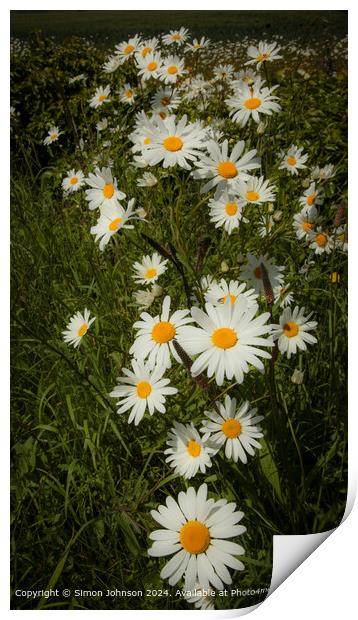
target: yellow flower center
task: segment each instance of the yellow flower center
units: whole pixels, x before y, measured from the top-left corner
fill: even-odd
[[[261,279],[262,277],[262,271],[260,267],[259,266],[254,269],[254,274],[257,279]]]
[[[113,197],[115,189],[113,184],[111,183],[106,183],[103,188],[102,191],[105,198],[109,199]]]
[[[292,321],[288,321],[284,326],[283,329],[285,336],[289,338],[293,337],[297,335],[299,331],[299,326],[296,322]]]
[[[136,391],[139,398],[145,399],[151,394],[152,390],[151,384],[146,381],[141,381],[137,384],[136,389]]]
[[[218,174],[223,177],[229,179],[229,178],[233,178],[237,176],[237,168],[235,164],[233,162],[229,161],[223,161],[225,162],[220,162],[217,167]]]
[[[228,202],[225,207],[225,209],[226,213],[230,216],[234,216],[237,212],[238,208],[236,203],[232,202]]]
[[[171,75],[173,75],[177,73],[178,72],[178,68],[176,66],[172,65],[167,68],[167,73]]]
[[[288,156],[287,159],[287,163],[291,166],[295,166],[297,162],[297,161],[296,157],[292,156]]]
[[[180,543],[185,550],[192,554],[197,554],[204,553],[210,544],[210,534],[209,530],[205,524],[199,521],[189,521],[183,525],[180,531]]]
[[[269,59],[270,55],[269,53],[261,53],[263,54],[259,54],[256,58],[257,61],[265,61]]]
[[[312,194],[307,197],[307,201],[306,201],[309,206],[312,206],[314,204],[316,196],[316,193],[314,193]]]
[[[191,46],[196,49],[197,49],[201,47],[202,46],[198,43],[196,43]]]
[[[174,338],[176,333],[175,327],[172,323],[164,321],[160,321],[160,322],[154,325],[152,329],[152,339],[156,342],[161,344],[166,343]]]
[[[305,221],[302,223],[302,227],[305,232],[306,232],[312,229],[312,223],[307,221]]]
[[[109,223],[108,228],[111,231],[117,231],[122,220],[122,219],[123,218],[119,217],[117,218],[116,218]]]
[[[234,438],[238,437],[241,433],[241,424],[237,419],[233,418],[229,418],[222,423],[221,429],[225,436],[229,438]]]
[[[143,142],[146,146],[147,145],[151,143],[151,141],[149,137],[145,137],[147,138],[144,138]]]
[[[247,192],[246,193],[246,199],[250,201],[256,201],[260,199],[260,194],[257,192],[253,191],[249,191]]]
[[[175,136],[169,136],[163,141],[163,145],[165,149],[171,152],[175,152],[181,150],[183,146],[183,142],[179,137]]]
[[[157,274],[157,269],[155,268],[148,268],[145,274],[145,278],[150,279],[154,278]]]
[[[157,64],[154,60],[153,62],[151,62],[147,65],[147,69],[150,71],[154,71],[157,67]]]
[[[124,48],[123,53],[126,55],[128,55],[133,52],[135,48],[136,47],[131,44],[129,44]]]
[[[58,138],[58,134],[56,133],[52,133],[50,137],[52,141],[53,140],[56,140]]]
[[[167,106],[169,105],[171,100],[170,97],[166,96],[165,96],[161,99],[161,103],[163,106]]]
[[[177,41],[181,40],[181,35],[178,33],[174,33],[171,38],[173,39],[171,40]]]
[[[152,48],[148,46],[146,48],[145,46],[141,52],[141,55],[144,59],[146,56],[146,55],[152,51]]]
[[[228,300],[226,299],[230,299],[232,305],[234,304],[237,298],[238,297],[230,293],[221,298],[220,302],[223,304]]]
[[[224,328],[219,328],[214,331],[211,336],[212,343],[217,347],[222,349],[226,349],[231,348],[237,343],[238,339],[236,332],[231,328],[222,327]]]
[[[78,182],[78,178],[77,176],[73,176],[70,180],[70,184],[73,185],[77,184]]]
[[[100,95],[99,97],[99,101],[102,102],[106,100],[107,99],[107,95]]]
[[[319,247],[324,247],[327,243],[328,242],[327,235],[326,235],[322,233],[318,233],[315,238],[316,242]]]
[[[251,97],[244,102],[244,106],[248,109],[253,110],[258,108],[261,104],[262,103],[260,99],[255,97]]]
[[[131,89],[127,89],[129,90],[125,91],[125,95],[127,98],[131,98],[133,95],[133,91]]]
[[[190,439],[187,444],[187,451],[191,457],[197,457],[200,455],[201,451],[201,447],[199,443],[195,440],[194,439]]]
[[[88,325],[87,323],[83,323],[78,330],[77,335],[80,337],[84,336],[86,333],[88,329]]]

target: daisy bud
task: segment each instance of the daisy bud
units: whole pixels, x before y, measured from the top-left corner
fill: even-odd
[[[246,261],[246,257],[243,254],[239,253],[237,257],[237,261],[240,265],[240,263],[244,263]]]
[[[258,125],[257,130],[257,135],[261,136],[262,135],[264,134],[266,128],[266,124],[265,123],[261,121]]]
[[[220,268],[221,272],[225,273],[229,271],[229,266],[227,262],[226,261],[222,261]]]
[[[152,289],[151,291],[154,296],[154,297],[158,297],[162,295],[163,291],[163,289],[160,285],[156,284],[153,284]]]
[[[137,208],[137,213],[140,219],[145,219],[145,218],[147,214],[147,213],[144,208],[139,208],[138,210]]]
[[[268,203],[267,207],[268,211],[269,214],[270,212],[270,214],[274,212],[275,208],[275,207],[273,203]]]
[[[303,383],[304,373],[298,369],[295,369],[292,375],[291,380],[292,383],[299,385]]]
[[[273,291],[268,275],[267,270],[264,264],[262,263],[261,262],[260,267],[262,276],[262,280],[264,288],[265,296],[268,304],[272,304],[274,299],[274,295]]]
[[[283,212],[279,210],[278,210],[274,212],[272,217],[275,222],[277,222],[281,221],[283,214]]]
[[[344,203],[340,203],[337,207],[334,221],[333,226],[336,228],[338,228],[341,224],[344,217],[345,211],[345,205]]]
[[[140,310],[146,310],[151,306],[154,301],[155,297],[151,291],[150,291],[141,290],[134,293],[133,296],[137,305],[138,305]]]
[[[303,179],[302,183],[302,187],[305,189],[308,189],[310,185],[310,179],[306,178],[308,179]]]

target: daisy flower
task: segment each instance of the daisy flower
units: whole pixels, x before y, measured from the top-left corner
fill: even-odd
[[[132,105],[134,102],[136,94],[135,91],[129,83],[126,83],[123,87],[119,92],[119,97],[121,102],[126,103],[130,105]]]
[[[167,456],[165,460],[174,468],[174,473],[179,474],[187,479],[194,477],[200,469],[200,473],[206,473],[206,468],[212,467],[211,458],[218,450],[204,442],[202,438],[192,423],[185,425],[174,421],[174,428],[169,430],[167,443],[168,447],[164,452]]]
[[[58,127],[54,126],[50,128],[48,132],[48,136],[44,139],[43,144],[46,145],[50,145],[54,142],[58,140],[59,136],[65,132],[60,131]]]
[[[309,331],[317,328],[317,322],[309,320],[313,313],[304,317],[305,309],[296,306],[293,311],[289,308],[285,308],[279,320],[279,324],[272,325],[272,336],[274,340],[278,340],[278,348],[282,354],[286,354],[289,360],[292,354],[296,354],[297,348],[306,351],[307,349],[307,344],[315,344],[317,340]]]
[[[274,226],[275,222],[275,221],[272,215],[270,215],[270,216],[262,218],[259,222],[259,223],[258,231],[261,238],[265,237],[270,234]]]
[[[258,259],[249,253],[247,253],[247,263],[242,266],[239,279],[253,286],[256,292],[260,295],[265,296],[265,291],[262,276],[261,264],[263,264],[266,269],[270,283],[273,288],[283,285],[283,277],[282,272],[286,268],[283,266],[277,266],[269,259],[267,255],[264,256],[260,255]]]
[[[205,39],[204,35],[203,38],[202,36],[199,42],[197,38],[194,38],[193,42],[191,43],[187,43],[186,48],[189,51],[197,52],[198,51],[206,48],[210,45],[210,41],[209,39]]]
[[[144,256],[141,263],[137,262],[134,263],[133,268],[136,273],[133,277],[136,283],[145,284],[151,284],[156,281],[159,277],[161,275],[166,271],[167,267],[168,260],[162,258],[159,254],[155,252],[150,256],[148,255]]]
[[[62,187],[65,192],[71,193],[78,190],[79,188],[83,186],[85,182],[85,178],[83,173],[81,170],[75,171],[75,169],[71,169],[67,174],[67,176],[63,179],[62,183]]]
[[[240,296],[244,296],[248,303],[248,308],[254,307],[258,308],[257,299],[258,295],[255,293],[254,289],[246,290],[246,283],[240,283],[234,280],[230,280],[229,285],[223,278],[219,282],[213,281],[208,287],[204,295],[205,297],[205,301],[213,305],[219,305],[225,303],[229,298],[232,305],[235,304]]]
[[[288,291],[290,290],[288,286],[278,286],[273,288],[274,298],[274,302],[277,303],[279,302],[280,307],[283,308],[290,305],[294,301],[294,297],[292,293]]]
[[[230,236],[234,229],[239,227],[239,221],[248,223],[248,220],[243,217],[242,210],[245,203],[242,199],[225,191],[215,193],[214,198],[210,199],[208,204],[210,211],[210,221],[214,222],[216,228],[223,227]]]
[[[302,208],[322,205],[324,198],[324,190],[320,187],[316,187],[316,183],[312,182],[309,186],[307,190],[304,191],[303,196],[300,197],[299,202]]]
[[[87,332],[92,323],[95,321],[96,317],[90,318],[90,311],[85,307],[84,313],[78,312],[71,318],[69,323],[66,328],[66,330],[62,332],[65,342],[74,346],[75,348],[78,347],[81,342],[82,338]]]
[[[230,156],[228,153],[228,139],[221,144],[219,144],[213,140],[208,142],[206,147],[210,156],[202,155],[196,164],[197,168],[192,174],[195,179],[210,179],[201,189],[201,194],[217,186],[221,189],[225,189],[232,192],[239,190],[238,181],[243,180],[245,181],[249,179],[248,170],[256,169],[260,167],[259,159],[255,157],[257,152],[256,149],[251,150],[241,157],[245,146],[245,141],[239,141],[234,147]]]
[[[170,380],[163,377],[166,369],[164,367],[157,365],[153,367],[148,363],[148,364],[132,359],[132,371],[126,368],[121,368],[125,376],[116,378],[119,383],[109,395],[120,399],[117,403],[119,415],[130,410],[128,423],[134,422],[136,427],[142,419],[147,409],[152,417],[155,410],[165,414],[165,405],[166,396],[175,394],[179,391],[173,387],[169,387]]]
[[[262,371],[264,367],[259,357],[271,358],[271,354],[257,347],[262,346],[273,346],[272,340],[261,336],[270,332],[270,325],[264,325],[270,316],[268,312],[255,317],[257,306],[248,308],[248,301],[242,294],[233,305],[229,299],[223,304],[216,307],[209,303],[205,305],[206,313],[195,306],[190,310],[193,318],[200,327],[187,326],[181,343],[184,349],[191,355],[199,355],[191,367],[191,372],[194,377],[207,370],[207,375],[210,379],[214,374],[217,385],[222,386],[225,377],[230,381],[234,376],[238,383],[242,383],[245,375],[249,370],[249,363]]]
[[[110,93],[110,84],[105,87],[101,86],[97,88],[93,97],[88,100],[89,102],[90,107],[95,108],[95,109],[104,104],[104,103],[108,103],[110,101],[109,97]]]
[[[100,216],[95,226],[91,227],[90,232],[91,234],[96,235],[95,242],[100,240],[99,247],[102,252],[112,236],[116,234],[122,228],[132,229],[134,225],[127,224],[128,220],[135,217],[133,213],[133,208],[135,199],[131,199],[128,203],[127,211],[119,204],[114,203],[106,204],[101,207]]]
[[[347,226],[345,225],[341,225],[335,230],[334,239],[336,244],[342,251],[347,252],[348,250],[348,233]]]
[[[92,188],[87,190],[86,191],[86,200],[88,201],[90,211],[105,205],[115,205],[127,196],[117,188],[117,182],[115,178],[113,178],[110,168],[101,168],[103,169],[96,168],[94,173],[89,173],[89,175],[84,181]]]
[[[334,243],[333,238],[328,235],[328,233],[322,231],[322,227],[320,226],[315,230],[311,230],[308,235],[307,239],[310,244],[310,249],[314,250],[316,254],[320,255],[325,253],[330,254],[334,247]]]
[[[259,70],[263,62],[271,62],[275,60],[283,58],[278,53],[281,49],[276,42],[269,44],[264,41],[260,41],[257,47],[255,46],[249,46],[247,53],[251,59],[245,63],[246,65],[257,64],[256,69]]]
[[[225,406],[217,402],[220,413],[220,415],[214,411],[206,411],[205,413],[209,419],[203,421],[203,425],[200,429],[203,434],[203,441],[211,440],[212,445],[216,445],[220,448],[225,445],[225,457],[237,463],[239,459],[243,464],[247,464],[247,454],[254,457],[254,448],[260,449],[262,445],[256,440],[262,437],[261,427],[256,424],[263,419],[263,416],[256,416],[257,408],[251,409],[248,401],[243,402],[237,410],[236,399],[232,399],[227,395],[225,399]]]
[[[328,164],[322,168],[316,167],[312,170],[311,174],[311,178],[318,181],[318,182],[327,180],[334,177],[336,172],[334,167],[332,164]]]
[[[271,185],[269,185],[269,180],[265,180],[263,176],[259,177],[249,177],[246,182],[242,181],[239,182],[239,194],[242,199],[247,203],[251,203],[260,204],[264,202],[271,202],[275,200],[275,195],[276,189]]]
[[[156,111],[161,111],[163,110],[170,113],[177,109],[180,103],[181,99],[180,95],[178,93],[177,89],[173,88],[166,87],[158,90],[152,98],[151,103],[152,109]]]
[[[197,582],[193,591],[184,592],[184,597],[189,604],[193,604],[196,609],[207,610],[214,610],[214,599],[216,595],[215,590],[210,589],[205,591],[198,582]]]
[[[306,207],[300,211],[300,213],[294,215],[293,220],[293,227],[295,231],[296,235],[298,239],[307,239],[309,234],[313,228],[314,223],[317,219],[318,213],[316,207],[312,206],[313,207]]]
[[[170,56],[162,60],[164,61],[159,72],[159,79],[163,81],[166,84],[172,84],[176,83],[179,78],[187,73],[184,67],[184,59],[181,59],[177,56]]]
[[[143,151],[143,156],[152,167],[160,162],[164,168],[172,167],[177,164],[188,171],[191,167],[189,162],[195,162],[200,153],[200,149],[204,148],[203,142],[205,131],[198,122],[194,123],[187,123],[187,116],[185,115],[176,123],[176,116],[170,116],[163,122],[159,117],[157,120],[157,127],[153,126],[149,136],[149,142]]]
[[[162,40],[165,45],[169,45],[176,44],[179,46],[183,45],[187,39],[189,35],[188,34],[189,30],[183,27],[182,27],[178,30],[171,30],[170,29],[169,34],[163,35]]]
[[[116,55],[112,55],[107,59],[102,68],[104,73],[112,73],[117,70],[122,63],[120,57]]]
[[[231,79],[234,73],[234,68],[232,64],[228,64],[224,65],[223,64],[219,64],[218,66],[214,68],[213,72],[216,80],[227,80]]]
[[[140,58],[144,59],[149,54],[153,54],[157,48],[159,44],[158,38],[154,37],[153,38],[143,41],[138,47],[136,53],[136,59]]]
[[[299,170],[306,167],[305,163],[308,159],[308,155],[303,153],[303,148],[300,148],[294,145],[293,144],[285,154],[282,150],[280,154],[281,161],[279,169],[284,169],[288,170],[292,174],[297,175]]]
[[[170,316],[170,308],[171,300],[170,296],[166,296],[163,301],[162,311],[160,315],[153,317],[146,313],[142,313],[140,316],[142,320],[134,323],[134,328],[138,329],[137,337],[129,352],[135,358],[144,360],[148,357],[150,364],[159,363],[167,368],[171,367],[171,360],[170,355],[172,354],[176,361],[180,363],[181,361],[175,350],[173,343],[174,338],[180,343],[187,328],[187,324],[192,322],[191,317],[188,317],[189,310],[177,310]]]
[[[245,126],[251,117],[256,123],[260,123],[260,114],[270,115],[274,112],[279,112],[282,108],[277,102],[277,97],[272,94],[277,87],[276,85],[270,88],[264,87],[259,78],[253,85],[249,86],[243,83],[241,87],[235,91],[234,95],[225,100],[231,111],[232,120],[238,123],[241,127]]]
[[[207,499],[207,484],[202,484],[197,491],[192,487],[179,493],[177,502],[169,495],[166,500],[166,505],[159,506],[157,510],[151,510],[151,516],[165,529],[155,530],[148,536],[154,543],[148,551],[149,556],[159,557],[173,555],[159,574],[162,579],[168,579],[171,586],[175,585],[184,575],[185,581],[185,590],[193,591],[198,580],[204,590],[210,589],[210,584],[219,590],[224,590],[224,583],[230,584],[232,580],[227,566],[235,570],[244,570],[244,565],[235,556],[245,554],[242,546],[227,540],[240,535],[246,531],[245,527],[238,524],[245,514],[236,510],[236,503],[229,503],[224,499],[217,500]]]
[[[259,75],[251,68],[248,68],[237,72],[234,75],[235,79],[232,83],[233,88],[236,89],[241,87],[242,83],[246,84],[250,86],[258,79]]]
[[[123,41],[119,44],[115,46],[116,52],[122,64],[136,53],[140,44],[140,37],[136,35],[127,41]]]
[[[138,71],[138,76],[145,81],[151,78],[158,79],[160,69],[162,64],[161,56],[160,52],[156,53],[149,53],[143,58],[140,56],[136,59]]]

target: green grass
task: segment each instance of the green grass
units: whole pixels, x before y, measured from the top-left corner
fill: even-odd
[[[278,151],[294,142],[305,147],[312,165],[330,162],[337,166],[336,176],[329,186],[321,212],[326,227],[331,231],[335,205],[346,198],[346,120],[342,112],[347,90],[343,76],[316,75],[305,81],[293,75],[281,79],[278,92],[284,111],[271,119],[262,139],[250,128],[242,130],[227,120],[223,131],[233,142],[243,138],[262,155],[262,173],[278,187],[276,206],[284,214],[272,237],[260,238],[257,233],[258,209],[249,211],[250,223],[229,237],[209,221],[206,201],[186,172],[155,170],[160,182],[151,190],[136,187],[137,172],[128,165],[130,144],[126,137],[133,120],[122,105],[106,109],[110,124],[122,126],[120,134],[112,134],[110,152],[103,149],[94,124],[104,113],[90,111],[86,105],[103,57],[94,53],[81,68],[90,74],[90,84],[81,91],[56,90],[37,67],[44,67],[55,82],[60,70],[64,86],[82,49],[75,43],[53,48],[45,43],[32,49],[32,63],[13,62],[13,94],[21,114],[13,129],[12,222],[12,609],[187,609],[188,605],[158,577],[165,560],[147,557],[148,535],[156,526],[149,511],[186,488],[207,481],[211,497],[233,500],[245,514],[246,533],[240,537],[245,553],[245,571],[234,573],[232,587],[243,590],[270,587],[273,534],[301,534],[325,531],[338,525],[346,506],[346,378],[347,278],[345,254],[337,250],[327,257],[317,257],[307,277],[299,273],[309,251],[294,235],[292,221],[302,189],[302,178],[289,178],[275,166]],[[277,264],[283,265],[297,304],[315,313],[318,343],[290,360],[280,355],[275,365],[275,377],[251,371],[240,386],[211,387],[219,397],[230,388],[230,395],[249,400],[263,415],[264,445],[245,466],[227,461],[222,454],[215,458],[211,469],[189,481],[174,476],[163,458],[167,433],[174,420],[199,424],[210,404],[209,398],[177,363],[166,375],[180,391],[167,402],[167,414],[144,418],[138,427],[128,424],[108,395],[122,369],[130,364],[129,348],[134,338],[133,324],[140,315],[132,297],[137,288],[131,276],[132,262],[153,251],[142,232],[166,247],[172,242],[191,287],[196,287],[197,277],[193,268],[204,239],[211,241],[202,273],[234,280],[239,275],[238,254],[268,252]],[[60,183],[68,168],[81,166],[86,173],[97,155],[103,163],[109,152],[114,157],[113,170],[123,189],[147,211],[148,223],[136,223],[134,231],[123,231],[101,254],[89,231],[98,214],[89,211],[83,193],[64,198]],[[49,587],[94,590],[112,588],[127,590],[168,589],[168,596],[154,597],[27,599],[14,596],[15,589],[41,590]],[[74,312],[88,307],[97,318],[77,351],[62,341],[61,333]],[[172,264],[160,282],[175,308],[188,306],[180,275]],[[63,147],[44,148],[41,143],[50,119],[64,126]],[[216,603],[219,608],[250,606],[265,598],[263,593],[247,597],[223,597]],[[220,99],[209,103],[201,117],[227,116]],[[298,387],[289,380],[295,367],[305,371],[304,383]],[[86,153],[73,153],[79,134],[87,139]],[[180,110],[197,119],[196,106],[186,103]],[[340,272],[340,283],[331,284],[331,271]],[[158,314],[162,303],[159,298],[148,312]],[[220,265],[224,258],[230,271],[222,275]],[[274,307],[274,318],[277,322],[281,309]],[[108,80],[125,80],[123,73]],[[149,95],[137,105],[147,106]]]

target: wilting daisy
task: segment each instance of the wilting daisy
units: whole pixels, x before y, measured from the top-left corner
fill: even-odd
[[[196,52],[203,49],[207,48],[210,44],[210,39],[206,39],[203,35],[203,38],[202,36],[199,42],[197,38],[194,38],[193,42],[191,43],[187,43],[186,48],[189,51]]]
[[[109,102],[110,101],[109,97],[110,93],[110,84],[105,87],[101,86],[97,88],[93,97],[88,100],[91,108],[97,108],[105,103]]]
[[[187,73],[186,69],[185,71],[184,59],[181,59],[177,56],[170,56],[162,60],[164,61],[159,72],[159,79],[163,81],[166,84],[172,84],[176,83],[179,78]]]
[[[189,310],[177,310],[170,316],[170,309],[171,299],[169,295],[164,298],[161,314],[154,317],[145,312],[140,315],[142,320],[134,323],[134,328],[138,329],[137,337],[129,352],[135,358],[144,360],[148,357],[150,364],[159,363],[167,368],[171,367],[171,362],[170,355],[172,354],[177,362],[181,361],[175,350],[173,343],[174,338],[180,343],[187,328],[187,324],[193,322],[189,315]]]
[[[322,227],[320,226],[315,230],[311,230],[308,235],[307,239],[310,244],[310,249],[314,250],[316,254],[320,255],[325,253],[330,254],[334,246],[333,238],[329,236],[327,232],[322,231]]]
[[[231,304],[235,304],[240,296],[244,296],[248,303],[248,308],[253,307],[258,307],[257,300],[258,295],[255,293],[254,289],[246,290],[246,284],[231,280],[228,284],[225,279],[221,279],[220,282],[213,281],[208,287],[204,295],[205,297],[205,301],[213,305],[217,305],[225,303],[230,298]]]
[[[155,165],[161,161],[164,168],[172,167],[177,164],[181,167],[189,170],[191,167],[189,162],[195,162],[200,153],[200,149],[204,148],[203,142],[205,131],[198,122],[194,123],[187,123],[187,116],[185,115],[176,123],[176,116],[170,116],[163,122],[159,117],[157,120],[157,127],[153,125],[149,138],[149,142],[143,151],[143,156],[151,166]]]
[[[335,169],[333,165],[332,164],[328,164],[322,168],[316,167],[312,170],[311,175],[311,179],[319,181],[317,182],[328,180],[329,178],[333,178],[335,175]]]
[[[171,30],[170,29],[169,34],[163,35],[162,40],[165,45],[169,45],[176,44],[180,46],[184,44],[184,43],[187,39],[189,35],[188,33],[188,29],[182,27],[178,30]]]
[[[115,178],[113,178],[110,168],[104,168],[100,169],[96,168],[94,173],[89,173],[88,177],[85,180],[87,184],[92,188],[87,190],[86,191],[86,199],[89,204],[89,209],[92,210],[107,205],[115,205],[127,196],[117,188],[117,182]]]
[[[43,144],[46,145],[50,145],[54,142],[58,140],[59,136],[65,132],[60,131],[58,127],[54,126],[50,128],[48,132],[48,136],[44,139]]]
[[[138,71],[138,76],[145,80],[152,78],[158,78],[159,73],[162,63],[160,52],[156,53],[149,53],[143,58],[140,56],[136,59]]]
[[[206,370],[209,378],[215,375],[217,385],[222,386],[225,377],[230,381],[234,376],[238,383],[242,383],[245,375],[249,370],[249,363],[260,370],[264,368],[263,364],[259,357],[270,358],[271,354],[259,348],[261,346],[273,346],[272,339],[261,337],[265,334],[270,333],[270,325],[265,324],[270,316],[268,312],[255,317],[257,306],[249,308],[247,299],[242,294],[233,305],[229,299],[223,304],[219,306],[214,306],[208,303],[205,305],[206,313],[196,307],[191,308],[192,317],[200,327],[187,326],[182,341],[183,348],[191,355],[199,355],[190,369],[194,377]]]
[[[119,383],[110,394],[110,396],[121,399],[117,402],[118,413],[123,413],[131,409],[130,414],[128,419],[128,423],[134,422],[135,425],[138,425],[147,409],[152,416],[155,411],[165,413],[165,404],[166,396],[175,394],[179,391],[173,387],[169,387],[170,380],[163,377],[166,369],[162,366],[157,365],[153,367],[148,363],[148,364],[132,359],[132,371],[126,368],[122,368],[123,376],[116,378]]]
[[[220,189],[225,189],[234,193],[238,191],[238,181],[243,180],[245,181],[249,179],[248,170],[252,170],[260,167],[259,159],[255,156],[257,152],[256,149],[251,150],[241,157],[245,146],[245,141],[239,141],[234,147],[229,157],[228,152],[228,141],[224,140],[223,144],[219,144],[214,141],[209,141],[206,147],[210,156],[203,155],[196,163],[197,168],[192,174],[195,179],[210,179],[201,189],[201,193],[207,192],[217,185]]]
[[[62,180],[62,186],[63,190],[69,193],[76,191],[85,184],[85,178],[83,172],[80,170],[76,171],[73,169],[68,172],[66,177]]]
[[[199,583],[196,583],[193,591],[184,592],[184,596],[187,602],[194,605],[196,609],[207,610],[214,610],[214,599],[216,595],[215,590],[210,589],[204,590]]]
[[[83,314],[78,311],[70,320],[69,324],[67,326],[66,330],[62,332],[65,342],[74,346],[75,348],[78,347],[81,342],[82,338],[87,332],[92,323],[95,321],[96,317],[90,318],[90,312],[86,307]]]
[[[245,203],[241,198],[231,194],[224,190],[223,192],[218,191],[212,199],[210,199],[208,204],[210,211],[210,220],[215,223],[215,227],[217,228],[222,226],[230,236],[234,229],[239,227],[239,222],[242,221],[248,223],[247,219],[243,217],[242,210]]]
[[[127,82],[119,92],[119,97],[121,102],[126,103],[131,105],[135,102],[134,101],[136,94],[134,88],[128,83]]]
[[[314,224],[317,219],[318,213],[316,208],[317,207],[314,206],[305,208],[300,211],[300,213],[294,215],[293,220],[293,227],[296,233],[297,239],[307,239],[309,234],[313,228]]]
[[[300,148],[292,144],[287,153],[281,151],[280,155],[281,161],[279,169],[284,169],[288,170],[292,174],[297,175],[299,170],[306,167],[305,163],[308,159],[308,155],[303,153],[303,148]]]
[[[152,98],[151,103],[153,110],[157,111],[161,111],[163,110],[170,113],[177,109],[180,103],[181,99],[178,92],[175,88],[166,87],[158,90]]]
[[[259,177],[249,177],[246,182],[242,181],[239,182],[239,194],[242,199],[247,203],[253,203],[260,204],[264,202],[271,202],[275,200],[275,188],[271,185],[269,185],[269,180],[265,180],[263,176]]]
[[[133,296],[137,305],[139,306],[139,310],[145,310],[150,307],[157,297],[161,296],[163,291],[162,287],[154,283],[150,290],[142,290],[134,292]]]
[[[137,262],[134,263],[133,268],[135,272],[134,278],[136,283],[145,284],[151,284],[157,280],[160,275],[166,271],[167,267],[168,260],[162,258],[159,254],[155,252],[150,256],[148,255],[144,256],[141,263]]]
[[[309,186],[307,190],[304,191],[303,196],[300,197],[299,202],[302,208],[307,207],[317,206],[322,204],[324,199],[324,190],[320,187],[316,187],[316,183],[312,182]]]
[[[127,41],[123,41],[119,44],[115,46],[116,53],[120,59],[121,63],[123,63],[133,56],[137,51],[139,47],[140,43],[140,37],[136,35]]]
[[[347,226],[345,225],[341,225],[335,230],[334,239],[335,243],[338,247],[340,249],[345,252],[349,251],[348,250],[348,233]]]
[[[206,411],[205,413],[209,419],[203,421],[203,425],[200,430],[203,434],[203,439],[212,441],[212,445],[218,445],[221,449],[225,444],[225,456],[235,462],[239,460],[246,465],[247,461],[247,454],[254,457],[254,448],[260,449],[262,445],[256,440],[262,437],[261,427],[256,424],[263,419],[263,416],[256,416],[257,408],[250,409],[250,403],[245,400],[237,410],[237,403],[235,398],[232,399],[227,395],[225,399],[225,406],[218,402],[216,403],[220,411],[220,415],[214,411]]]
[[[264,296],[265,292],[261,264],[263,264],[266,269],[269,280],[272,288],[283,285],[283,277],[282,273],[285,269],[284,266],[277,266],[269,259],[267,255],[263,256],[261,255],[257,258],[249,253],[247,253],[247,263],[242,266],[239,279],[253,286],[256,292],[260,295]]]
[[[243,526],[238,524],[245,514],[236,510],[236,503],[229,503],[224,499],[217,500],[207,499],[207,484],[202,484],[196,492],[192,486],[185,492],[181,491],[178,496],[178,502],[168,495],[165,505],[158,506],[158,510],[151,510],[151,516],[165,529],[155,530],[148,537],[154,541],[152,547],[147,551],[150,556],[159,557],[173,555],[159,574],[162,579],[169,579],[169,583],[172,587],[184,576],[186,590],[193,591],[198,580],[204,590],[208,590],[211,585],[219,590],[223,590],[223,583],[229,584],[233,581],[227,567],[237,570],[244,570],[244,565],[235,556],[244,554],[243,547],[226,539],[241,535],[247,529]]]
[[[112,236],[116,234],[122,228],[132,229],[134,225],[127,224],[128,220],[134,218],[133,209],[135,199],[133,199],[128,202],[128,207],[126,211],[118,202],[117,204],[113,203],[102,205],[99,218],[96,225],[90,228],[91,234],[95,235],[95,241],[100,240],[99,247],[102,252]]]
[[[309,320],[313,313],[304,317],[305,309],[296,306],[293,311],[289,307],[285,308],[279,320],[279,324],[272,325],[272,336],[274,340],[278,340],[278,348],[282,354],[286,354],[289,360],[292,354],[296,354],[297,348],[303,350],[307,350],[307,344],[313,344],[317,342],[316,338],[308,332],[317,328],[317,322]]]
[[[158,184],[158,180],[156,176],[149,172],[144,172],[142,177],[137,180],[137,186],[142,187],[153,187]]]
[[[112,73],[118,69],[121,64],[121,60],[119,56],[115,55],[111,55],[106,61],[103,66],[103,72],[106,73]]]
[[[277,87],[276,85],[270,88],[264,86],[259,77],[251,86],[243,83],[235,92],[234,95],[225,100],[231,111],[232,120],[236,122],[241,126],[245,126],[251,117],[256,123],[260,123],[260,114],[270,115],[274,112],[279,112],[282,108],[277,102],[278,98],[272,94]]]
[[[269,44],[264,41],[259,41],[258,47],[254,46],[249,46],[248,51],[248,55],[251,59],[244,64],[248,65],[253,64],[257,64],[256,70],[259,70],[263,62],[270,62],[282,58],[278,53],[281,49],[276,42]]]
[[[183,476],[184,478],[189,479],[195,476],[200,469],[200,473],[205,473],[207,468],[211,467],[211,457],[218,451],[211,445],[204,441],[192,423],[185,425],[174,421],[174,428],[169,430],[167,444],[169,447],[164,452],[167,456],[165,460],[174,468],[174,472]]]

